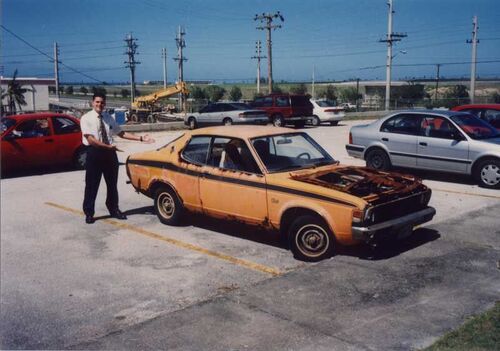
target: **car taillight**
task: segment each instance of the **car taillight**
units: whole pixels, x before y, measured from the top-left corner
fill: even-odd
[[[353,144],[353,141],[352,134],[353,133],[349,132],[349,144]]]
[[[239,113],[238,117],[239,116],[241,118],[247,117],[246,113]]]

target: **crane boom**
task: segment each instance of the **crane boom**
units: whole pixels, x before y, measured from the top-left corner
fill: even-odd
[[[179,82],[172,86],[159,90],[147,95],[136,98],[132,104],[132,108],[134,109],[147,108],[153,106],[159,99],[163,98],[180,93],[188,95],[189,91],[186,86],[186,82]]]

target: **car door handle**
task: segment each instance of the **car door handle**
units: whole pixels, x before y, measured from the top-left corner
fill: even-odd
[[[383,141],[389,141],[389,139],[384,137],[385,138],[380,139]]]
[[[427,146],[428,144],[425,142],[419,142],[419,145],[423,146]]]

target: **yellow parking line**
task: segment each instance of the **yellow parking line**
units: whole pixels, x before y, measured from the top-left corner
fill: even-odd
[[[489,195],[481,194],[476,194],[472,193],[464,192],[449,190],[441,189],[431,188],[433,192],[434,191],[445,192],[459,194],[472,196],[483,197],[487,198],[500,199],[500,196]]]
[[[270,267],[249,261],[233,257],[225,254],[210,250],[175,239],[163,236],[153,232],[128,224],[110,219],[103,219],[102,221],[117,227],[124,229],[155,239],[159,240],[190,250],[233,263],[240,266],[276,276],[281,275],[281,272],[275,268]],[[46,202],[45,204],[69,212],[80,215],[84,215],[84,212],[50,202]]]

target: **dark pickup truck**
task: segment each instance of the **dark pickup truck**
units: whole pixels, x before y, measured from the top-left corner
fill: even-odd
[[[306,95],[290,94],[272,94],[256,98],[251,104],[251,106],[257,109],[266,111],[267,114],[274,126],[284,126],[287,124],[292,124],[297,127],[303,127],[307,121],[311,119],[313,114],[313,106],[309,100],[310,97]]]

